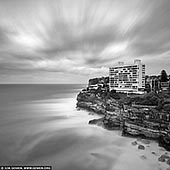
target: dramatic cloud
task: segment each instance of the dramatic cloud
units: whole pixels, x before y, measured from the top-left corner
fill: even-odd
[[[43,82],[48,83],[82,83],[86,82],[88,78],[96,76],[104,76],[108,75],[108,67],[117,65],[118,61],[123,61],[126,63],[132,63],[135,58],[141,59],[147,66],[147,74],[159,74],[162,69],[166,69],[170,75],[170,24],[169,20],[170,16],[170,0],[104,0],[52,0],[0,0],[0,81],[3,83]]]

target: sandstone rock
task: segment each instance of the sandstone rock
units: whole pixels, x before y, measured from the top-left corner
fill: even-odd
[[[170,164],[170,158],[168,158],[167,163],[169,166]]]
[[[103,121],[103,118],[98,118],[100,119],[94,119],[89,121],[89,124],[94,124],[101,125]]]
[[[167,161],[166,160],[163,156],[160,156],[158,159],[158,161],[163,162]]]
[[[140,145],[139,144],[138,149],[143,150],[146,148],[142,145]]]
[[[165,154],[161,155],[163,158],[168,159],[170,158],[168,155],[167,151]]]
[[[137,142],[135,141],[131,143],[131,144],[135,146],[136,144],[137,146]]]
[[[124,103],[132,103],[130,101],[126,102],[126,100],[118,101],[112,98],[110,95],[106,97],[100,90],[96,91],[97,90],[91,90],[88,88],[83,90],[78,94],[77,99],[77,109],[82,108],[88,110],[88,111],[94,113],[101,114],[105,117],[102,119],[98,119],[89,121],[89,124],[94,124],[101,125],[107,129],[112,130],[122,130],[122,134],[125,135],[129,135],[137,137],[142,137],[137,139],[137,141],[132,142],[132,145],[137,145],[138,141],[142,141],[139,143],[145,144],[144,146],[139,144],[138,149],[144,150],[146,148],[144,147],[149,147],[150,141],[151,140],[141,139],[144,135],[146,138],[153,139],[159,139],[159,145],[164,147],[168,150],[170,150],[170,137],[165,136],[161,137],[162,131],[160,134],[160,132],[157,128],[153,129],[149,127],[155,127],[153,122],[148,120],[146,121],[142,121],[141,123],[141,119],[137,119],[138,117],[132,120],[125,116],[124,116],[122,120],[122,116],[119,116],[119,105],[121,102]],[[159,99],[158,95],[154,93],[151,93],[144,95],[144,97],[137,97],[133,98],[133,102],[137,103],[138,104],[144,104],[157,105],[157,99]],[[159,114],[159,111],[156,109],[150,109],[153,113],[153,115]],[[170,110],[170,102],[169,105],[164,105],[164,110]],[[170,158],[167,154],[166,156],[164,156],[160,157],[161,160],[168,159]],[[92,80],[92,86],[94,82]],[[118,112],[115,115],[114,112]],[[151,154],[155,154],[154,152]],[[134,107],[133,110],[135,109]]]

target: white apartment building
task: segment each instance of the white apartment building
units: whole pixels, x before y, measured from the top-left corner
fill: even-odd
[[[141,60],[136,59],[135,61],[134,59],[134,64],[130,65],[124,65],[124,63],[123,62],[119,62],[119,65],[115,67],[110,67],[109,70],[109,82],[110,90],[115,90],[121,92],[126,92],[141,93],[144,91],[145,85],[145,64],[143,64],[142,65]]]

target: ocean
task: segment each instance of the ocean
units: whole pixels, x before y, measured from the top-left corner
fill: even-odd
[[[97,126],[88,124],[89,120],[100,117],[98,115],[92,114],[84,110],[76,110],[76,97],[80,90],[86,86],[84,85],[73,85],[69,84],[55,85],[21,85],[0,85],[0,165],[4,165],[17,166],[22,165],[51,166],[55,170],[127,170],[140,169],[139,167],[147,169],[157,169],[157,164],[150,160],[145,166],[140,158],[142,153],[132,146],[131,143],[134,139],[122,137],[120,131],[109,131]],[[153,144],[157,147],[157,143]]]

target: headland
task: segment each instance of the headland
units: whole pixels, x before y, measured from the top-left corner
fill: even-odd
[[[97,78],[89,80],[89,84],[88,87],[80,91],[80,92],[77,96],[77,107],[96,113],[101,115],[101,118],[92,120],[89,121],[89,124],[96,124],[105,128],[109,130],[120,130],[123,136],[127,136],[144,138],[158,141],[159,145],[163,147],[170,152],[170,128],[169,124],[170,120],[170,93],[161,93],[152,92],[141,94],[132,94],[118,93],[114,91],[109,91],[107,84],[107,77],[105,78],[100,78],[96,81]],[[95,80],[98,84],[92,85]],[[105,81],[99,81],[103,79]]]

